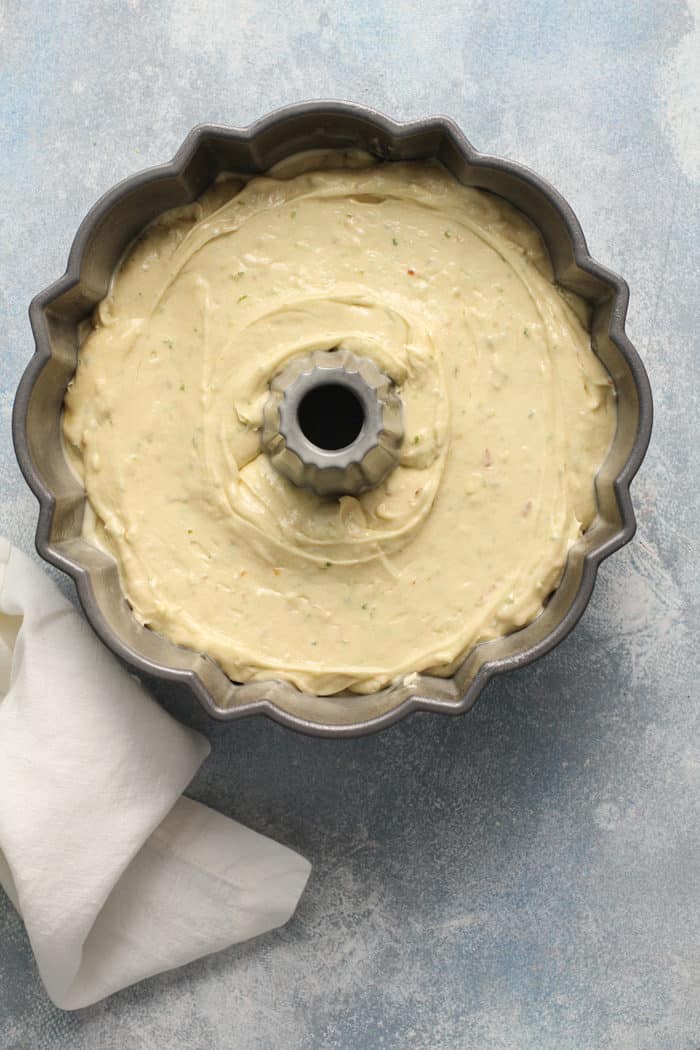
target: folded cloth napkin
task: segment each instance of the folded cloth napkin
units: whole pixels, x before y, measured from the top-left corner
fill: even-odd
[[[43,982],[54,1004],[67,1010],[86,1006],[140,979],[177,966],[282,925],[291,917],[308,877],[311,865],[296,853],[180,794],[210,750],[207,740],[168,716],[100,643],[83,620],[38,566],[0,537],[0,882],[23,917]]]

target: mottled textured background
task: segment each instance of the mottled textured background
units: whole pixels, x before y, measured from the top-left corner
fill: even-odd
[[[0,0],[0,189],[1,330],[0,531],[31,552],[36,509],[10,451],[10,417],[14,389],[33,346],[25,313],[30,297],[62,272],[74,230],[92,202],[118,179],[171,156],[191,126],[202,121],[243,124],[280,104],[312,97],[341,97],[373,105],[400,119],[445,113],[457,119],[477,147],[522,161],[548,177],[574,205],[595,256],[628,278],[632,291],[628,330],[648,365],[658,414],[651,449],[633,489],[640,525],[636,541],[604,565],[588,612],[573,636],[538,664],[490,684],[474,712],[458,720],[420,714],[377,737],[345,742],[309,740],[260,719],[230,726],[205,725],[183,693],[159,693],[173,711],[205,727],[214,753],[192,786],[192,795],[305,852],[315,868],[297,914],[285,929],[143,984],[74,1015],[53,1009],[40,985],[23,927],[6,898],[0,900],[0,1050],[160,1050],[164,1048],[504,1048],[514,1050],[693,1050],[700,1046],[697,662],[700,619],[698,547],[698,310],[700,10],[674,0],[514,0],[507,2],[348,0],[342,3],[199,0]]]

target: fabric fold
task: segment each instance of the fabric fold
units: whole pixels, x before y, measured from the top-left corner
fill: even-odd
[[[289,920],[307,880],[311,865],[294,852],[181,794],[209,752],[207,739],[170,717],[101,644],[86,623],[37,565],[0,538],[0,881],[23,917],[42,979],[53,1002],[67,1010],[85,1006],[134,982],[274,928]]]

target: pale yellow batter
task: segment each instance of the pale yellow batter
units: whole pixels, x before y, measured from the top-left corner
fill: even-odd
[[[374,164],[360,154],[301,154],[260,179],[220,181],[197,205],[167,214],[147,231],[124,260],[83,344],[63,415],[66,443],[90,499],[85,534],[113,553],[136,617],[171,640],[212,655],[235,681],[281,677],[310,692],[371,691],[409,672],[431,669],[446,674],[476,642],[511,631],[533,619],[560,577],[569,549],[596,515],[594,477],[615,432],[616,415],[612,383],[590,346],[581,303],[556,288],[539,234],[501,199],[461,186],[437,164]],[[270,380],[292,357],[338,346],[371,358],[394,380],[403,403],[406,434],[399,465],[377,489],[327,502],[280,477],[259,447],[262,412]]]

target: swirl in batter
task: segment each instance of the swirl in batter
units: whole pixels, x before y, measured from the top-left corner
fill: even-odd
[[[66,397],[63,436],[89,499],[84,534],[114,555],[134,614],[170,640],[211,655],[236,682],[281,677],[310,692],[372,691],[412,671],[450,672],[476,642],[510,632],[535,618],[562,574],[568,550],[596,515],[594,477],[610,444],[616,423],[614,388],[591,346],[582,302],[555,286],[540,236],[522,216],[499,198],[462,186],[436,163],[377,164],[361,154],[315,153],[294,157],[261,178],[220,180],[197,204],[168,213],[148,228],[119,267],[80,350],[77,371]],[[293,357],[340,347],[373,359],[394,382],[404,407],[405,438],[399,465],[377,489],[326,501],[279,476],[259,446],[268,382]]]

